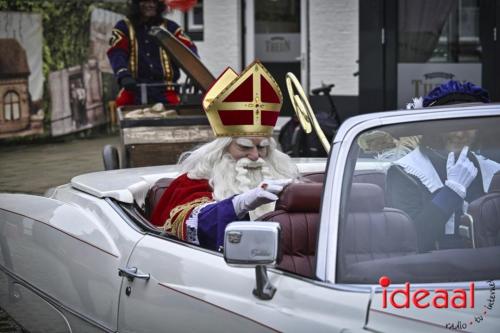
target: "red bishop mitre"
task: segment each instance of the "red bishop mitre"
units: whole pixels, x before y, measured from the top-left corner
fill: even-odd
[[[231,68],[227,68],[219,77],[207,92],[203,100],[203,106],[215,135],[220,136],[271,136],[282,106],[283,97],[278,85],[272,76],[258,60],[251,64],[238,76]]]

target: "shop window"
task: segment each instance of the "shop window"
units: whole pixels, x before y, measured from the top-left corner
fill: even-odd
[[[410,63],[436,62],[441,63],[464,63],[479,62],[481,58],[481,50],[479,36],[479,0],[464,0],[460,1],[450,0],[425,0],[419,1],[399,0],[399,35],[398,46],[399,62]]]
[[[20,100],[19,96],[16,92],[12,91],[10,91],[5,94],[4,99],[4,120],[9,121],[16,120],[20,119]]]

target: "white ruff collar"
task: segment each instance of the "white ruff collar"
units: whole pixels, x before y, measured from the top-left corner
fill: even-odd
[[[393,162],[393,164],[401,166],[407,173],[417,177],[428,190],[432,193],[444,186],[437,172],[428,157],[423,154],[418,147],[397,161]],[[488,190],[494,174],[500,170],[500,164],[494,161],[487,159],[483,156],[474,154],[478,161],[482,176],[483,189],[485,193],[489,191]],[[445,224],[445,234],[454,234],[454,213]],[[463,211],[467,212],[468,203],[464,201]]]
[[[418,147],[406,155],[402,158],[392,163],[401,166],[407,173],[414,176],[419,179],[426,188],[432,193],[444,186],[437,172],[428,157],[422,153]]]
[[[441,188],[443,184],[437,172],[428,157],[422,153],[418,147],[397,161],[393,162],[393,164],[401,166],[407,173],[417,177],[428,190],[432,193]],[[478,161],[482,176],[483,189],[487,193],[494,174],[500,170],[500,164],[494,161],[487,159],[483,156],[474,154]]]

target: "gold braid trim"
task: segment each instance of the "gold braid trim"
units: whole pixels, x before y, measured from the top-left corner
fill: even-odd
[[[163,70],[164,76],[166,79],[167,86],[167,90],[172,90],[174,89],[172,85],[173,79],[173,71],[171,67],[171,65],[167,52],[161,47],[159,47],[159,50],[161,59],[161,63]],[[162,28],[163,26],[166,30],[167,29],[167,25],[166,21],[162,23]]]
[[[129,59],[129,67],[132,74],[134,78],[137,78],[138,68],[138,60],[137,62],[138,56],[138,48],[135,30],[131,22],[126,18],[124,20],[127,25],[129,32],[129,46],[130,50]]]
[[[162,228],[169,234],[174,236],[182,240],[186,239],[185,238],[184,232],[184,223],[187,219],[194,208],[202,204],[207,203],[213,201],[213,200],[207,197],[201,197],[190,202],[174,207],[170,212],[169,218],[166,221]]]

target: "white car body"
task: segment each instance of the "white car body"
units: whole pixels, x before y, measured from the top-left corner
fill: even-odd
[[[262,300],[252,294],[256,279],[254,269],[227,266],[221,254],[192,245],[143,231],[121,207],[119,203],[133,204],[136,184],[151,184],[162,177],[176,177],[175,165],[99,172],[76,177],[68,184],[58,187],[50,198],[17,194],[0,194],[0,306],[29,332],[243,332],[283,331],[288,332],[422,332],[447,331],[445,323],[466,323],[478,312],[474,309],[382,309],[381,287],[377,284],[346,284],[336,282],[336,271],[340,199],[347,156],[353,141],[360,132],[378,126],[424,120],[500,115],[500,106],[492,104],[470,108],[455,108],[439,112],[435,110],[379,113],[350,118],[339,129],[333,143],[329,161],[316,159],[297,161],[302,172],[327,170],[321,209],[321,219],[314,279],[299,276],[273,268],[268,270],[270,280],[277,290],[272,300]],[[500,332],[500,306],[496,304],[479,325],[469,325],[468,332]],[[475,302],[479,304],[490,297],[491,289],[485,281],[476,281]],[[118,275],[118,268],[136,267],[139,274],[150,274],[149,280],[137,278],[132,281]],[[418,284],[414,288],[443,288],[447,290],[468,287],[467,282],[444,283]]]

